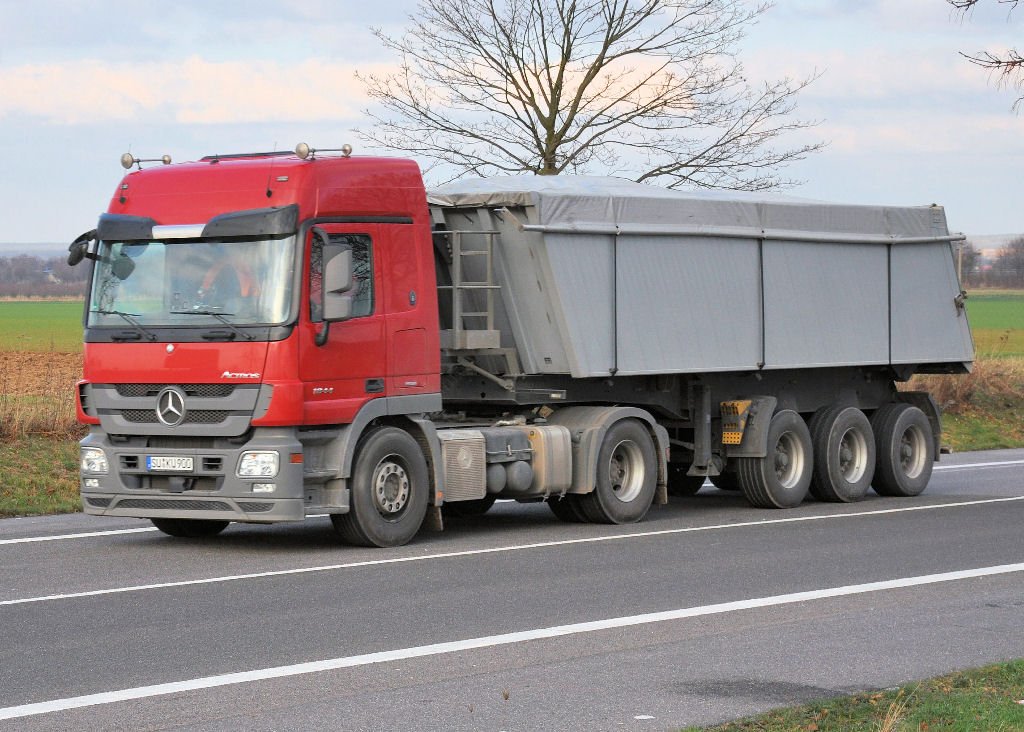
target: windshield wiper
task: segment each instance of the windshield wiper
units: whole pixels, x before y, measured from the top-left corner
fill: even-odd
[[[117,310],[96,309],[89,312],[94,313],[108,315],[116,315],[122,318],[144,337],[150,341],[155,341],[157,336],[144,327],[135,319],[140,314],[122,312]]]
[[[172,310],[171,314],[179,315],[190,314],[211,316],[227,326],[235,335],[243,338],[248,341],[254,340],[254,336],[240,329],[231,321],[222,314],[208,309],[192,309],[188,310]],[[234,315],[232,312],[226,315]]]

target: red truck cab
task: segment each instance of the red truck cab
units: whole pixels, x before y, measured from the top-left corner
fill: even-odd
[[[81,251],[95,263],[85,315],[84,378],[79,387],[79,419],[91,427],[82,444],[82,497],[86,513],[150,518],[170,533],[193,533],[239,521],[301,520],[308,511],[347,511],[347,493],[338,480],[337,444],[349,426],[385,416],[421,414],[440,409],[438,310],[428,210],[421,175],[415,162],[397,159],[271,153],[208,157],[196,162],[134,170],[123,178],[98,226],[95,244]]]

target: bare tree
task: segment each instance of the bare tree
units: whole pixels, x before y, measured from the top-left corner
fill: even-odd
[[[996,54],[986,51],[980,51],[974,54],[960,53],[969,61],[996,74],[1001,84],[1020,90],[1024,89],[1024,58],[1017,49],[1011,48],[1003,54]],[[966,14],[978,4],[979,0],[946,0],[949,4],[962,13]],[[1008,6],[1011,13],[1017,6],[1020,0],[995,0],[997,2]],[[1019,109],[1024,100],[1024,94],[1014,102],[1014,108]]]
[[[360,76],[377,107],[366,111],[376,126],[359,132],[366,141],[426,158],[453,178],[465,174],[546,174],[601,172],[674,187],[682,185],[759,191],[795,182],[779,177],[779,169],[823,147],[823,142],[784,145],[786,134],[812,126],[814,122],[792,119],[796,97],[814,78],[784,79],[758,85],[748,83],[736,51],[745,31],[767,7],[734,0],[422,0],[405,34],[395,39],[375,28],[377,39],[401,57],[400,70],[393,74]]]

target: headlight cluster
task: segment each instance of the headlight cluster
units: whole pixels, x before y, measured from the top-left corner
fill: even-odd
[[[274,477],[278,474],[279,466],[279,453],[275,451],[248,451],[241,454],[236,473],[237,477],[244,478],[259,478]]]
[[[80,465],[82,473],[105,474],[109,473],[109,466],[107,458],[103,450],[99,448],[89,447],[82,447],[80,453]]]

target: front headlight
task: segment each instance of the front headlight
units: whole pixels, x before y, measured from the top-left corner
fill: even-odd
[[[237,477],[244,478],[254,478],[275,477],[279,469],[279,453],[275,451],[248,451],[241,454],[236,473]]]
[[[80,452],[80,465],[82,473],[105,474],[109,473],[109,464],[103,449],[92,447],[83,447]]]

